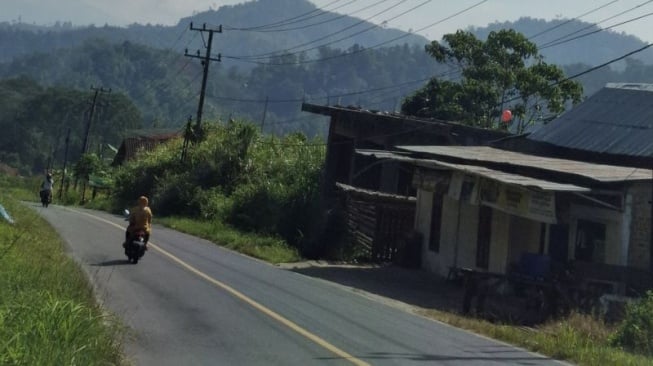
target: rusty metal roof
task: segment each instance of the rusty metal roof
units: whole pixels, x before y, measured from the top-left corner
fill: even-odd
[[[626,167],[598,164],[565,159],[551,158],[525,154],[483,146],[397,146],[398,149],[435,158],[442,158],[499,164],[515,167],[525,167],[554,172],[560,172],[592,179],[598,182],[605,183],[652,180],[653,171],[648,169]]]
[[[406,162],[429,168],[453,170],[464,172],[468,174],[487,178],[508,184],[540,189],[546,191],[569,192],[588,192],[592,189],[571,184],[561,183],[514,174],[479,166],[464,164],[455,164],[434,159],[427,159],[415,158],[397,153],[385,151],[371,150],[356,150],[356,152],[362,155],[371,156],[381,159],[389,159],[402,162]]]
[[[531,133],[527,138],[563,147],[600,153],[644,157],[653,157],[653,84],[610,83],[583,102],[553,121]]]

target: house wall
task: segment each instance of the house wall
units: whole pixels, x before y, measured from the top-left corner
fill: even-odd
[[[429,272],[446,276],[451,266],[471,268],[476,268],[476,248],[479,211],[479,206],[463,203],[453,199],[445,194],[443,198],[442,219],[440,237],[440,248],[438,252],[429,250],[428,245],[431,235],[437,235],[437,233],[431,233],[431,217],[433,197],[434,193],[423,189],[418,189],[417,197],[416,230],[423,235],[422,252],[422,268]],[[460,224],[458,222],[460,206]]]
[[[629,187],[626,202],[631,208],[630,241],[630,245],[628,249],[628,265],[634,267],[649,270],[651,263],[651,203],[652,197],[651,192],[652,186],[648,183],[637,183]]]
[[[476,269],[477,238],[478,232],[480,206],[458,201],[445,194],[443,198],[442,221],[440,236],[440,248],[438,252],[429,250],[428,245],[431,235],[439,235],[431,232],[431,217],[433,197],[434,192],[418,188],[417,199],[416,230],[423,234],[422,253],[422,268],[426,271],[444,276],[448,275],[449,267],[469,268]],[[510,263],[517,260],[523,251],[538,253],[539,249],[540,223],[508,214],[493,208],[489,263],[488,271],[496,273],[505,273]]]
[[[648,204],[651,194],[646,185],[632,186],[624,202],[624,207],[622,211],[575,203],[570,205],[569,214],[569,259],[575,259],[579,221],[583,220],[605,225],[605,243],[602,256],[602,263],[614,265],[628,265],[646,269],[650,262],[650,208]],[[422,253],[422,268],[429,272],[447,276],[450,267],[479,269],[476,266],[477,242],[480,206],[456,200],[446,194],[443,196],[442,219],[440,233],[431,233],[431,217],[434,192],[419,187],[418,191],[415,229],[423,234]],[[544,253],[548,253],[547,243],[548,227],[543,231],[541,222],[506,213],[493,208],[488,272],[505,273],[509,268],[510,264],[518,262],[523,252],[539,253],[541,244],[544,243]],[[437,252],[429,249],[430,235],[440,235],[440,246]]]

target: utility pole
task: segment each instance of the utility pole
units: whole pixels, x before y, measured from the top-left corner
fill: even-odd
[[[110,93],[112,89],[104,89],[103,87],[95,88],[92,85],[90,89],[94,91],[94,96],[92,102],[91,107],[87,121],[82,148],[81,155],[85,154],[88,150],[88,141],[91,125],[95,110],[99,93]]]
[[[69,143],[70,137],[71,129],[69,126],[67,133],[67,135],[65,141],[65,149],[63,166],[62,173],[61,185],[59,191],[59,199],[62,200],[64,181],[65,183],[66,169],[68,154]]]
[[[189,116],[188,120],[184,134],[184,140],[182,149],[181,160],[183,162],[186,160],[188,148],[190,141],[191,141],[193,132],[192,127],[192,116]]]
[[[266,117],[268,104],[269,99],[267,95],[266,97],[264,107],[261,124],[261,133],[263,133],[263,130]]]
[[[196,54],[189,54],[187,48],[185,51],[185,56],[193,58],[197,58],[202,60],[203,70],[203,75],[200,95],[195,126],[195,136],[200,132],[201,121],[205,95],[206,85],[209,69],[210,61],[214,61],[221,62],[221,54],[218,54],[218,58],[212,58],[211,54],[213,35],[215,33],[222,33],[222,24],[216,29],[207,28],[205,22],[201,28],[194,28],[192,21],[190,24],[190,30],[202,32],[200,33],[208,32],[209,36],[208,42],[206,45],[206,52],[203,57],[198,49]]]

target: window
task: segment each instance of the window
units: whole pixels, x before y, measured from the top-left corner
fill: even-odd
[[[429,244],[429,250],[435,252],[439,252],[440,242],[440,237],[442,217],[442,208],[443,194],[439,193],[435,193],[433,197],[431,217],[431,225]]]
[[[598,263],[605,263],[605,257],[606,225],[601,223],[580,219],[577,222],[577,227],[575,245],[575,259],[579,261]]]

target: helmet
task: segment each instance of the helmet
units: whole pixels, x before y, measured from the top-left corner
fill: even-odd
[[[147,206],[149,202],[147,197],[143,196],[140,196],[137,201],[138,204],[140,205]]]

